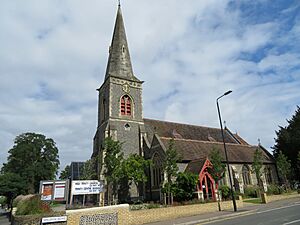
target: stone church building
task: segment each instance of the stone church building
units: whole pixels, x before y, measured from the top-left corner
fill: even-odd
[[[194,194],[200,198],[211,199],[215,199],[215,183],[208,172],[207,168],[212,166],[209,160],[210,151],[215,148],[220,150],[225,159],[221,131],[219,128],[215,128],[149,119],[143,117],[142,87],[143,81],[139,80],[133,72],[126,36],[121,9],[119,5],[117,13],[111,46],[109,48],[109,56],[104,81],[98,90],[98,125],[94,138],[93,157],[100,155],[100,166],[103,161],[103,157],[105,153],[103,149],[104,143],[104,139],[109,136],[116,140],[123,142],[122,149],[125,157],[132,153],[140,154],[147,159],[152,159],[153,164],[148,172],[148,180],[142,196],[148,200],[159,201],[161,198],[161,188],[164,178],[162,167],[166,150],[170,144],[170,140],[173,139],[175,148],[181,157],[181,161],[178,164],[180,172],[187,171],[195,173],[200,176],[197,187]],[[237,134],[232,133],[226,126],[224,132],[230,166],[232,172],[234,188],[242,193],[247,185],[256,185],[257,181],[256,177],[251,168],[254,153],[257,148],[263,153],[263,175],[261,178],[265,188],[270,184],[278,182],[278,177],[275,162],[272,156],[265,148],[260,145],[255,146],[250,144]],[[226,175],[220,183],[225,184],[229,186],[228,171],[227,170]],[[98,168],[99,175],[99,179],[105,180],[103,173],[104,167]],[[131,196],[136,195],[132,189]]]

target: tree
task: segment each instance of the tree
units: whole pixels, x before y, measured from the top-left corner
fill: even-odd
[[[7,200],[5,196],[1,196],[0,194],[0,207],[2,207],[2,209],[7,202]]]
[[[300,152],[299,150],[297,157],[297,165],[299,172],[300,170]]]
[[[105,169],[104,174],[106,178],[107,184],[108,200],[109,204],[111,204],[110,193],[111,190],[113,199],[112,200],[114,201],[118,192],[118,188],[119,182],[122,178],[124,176],[124,172],[122,170],[123,153],[121,151],[122,147],[122,143],[118,141],[114,141],[111,137],[107,137],[104,142],[104,149],[105,153],[104,160],[104,167]]]
[[[27,185],[27,193],[34,193],[38,192],[39,188],[39,184],[40,180],[51,180],[55,178],[59,164],[58,147],[57,149],[55,142],[50,138],[46,138],[43,134],[29,133],[25,133],[16,137],[14,142],[14,146],[9,150],[9,154],[7,163],[2,166],[2,172],[6,173],[8,172],[20,175],[26,181]]]
[[[125,175],[128,179],[129,182],[133,182],[136,186],[136,187],[139,192],[139,185],[140,183],[144,183],[147,181],[147,177],[145,173],[145,170],[149,167],[150,163],[150,161],[149,160],[145,160],[142,156],[135,154],[130,154],[128,158],[125,160],[124,161],[123,166]]]
[[[291,179],[300,181],[300,169],[297,165],[297,155],[300,150],[300,108],[298,105],[295,113],[290,120],[287,120],[288,124],[286,127],[283,127],[279,126],[279,131],[276,131],[277,138],[275,140],[275,144],[273,147],[274,151],[273,152],[274,156],[277,158],[280,152],[280,151],[290,160],[292,168],[292,173],[290,177]]]
[[[225,174],[225,170],[226,166],[223,162],[224,160],[220,153],[218,149],[214,148],[213,148],[209,156],[210,162],[211,162],[213,166],[210,169],[209,167],[209,172],[213,179],[215,180],[216,184],[223,178]]]
[[[174,192],[174,198],[178,201],[180,202],[185,201],[192,200],[194,196],[193,195],[198,180],[198,176],[196,174],[184,172],[185,173],[179,172],[175,182],[173,186]]]
[[[286,156],[280,151],[277,157],[276,158],[276,162],[278,170],[279,175],[283,181],[287,188],[288,187],[289,187],[288,177],[290,176],[291,172],[291,162],[292,161],[288,160],[287,156]]]
[[[80,179],[83,180],[90,180],[97,179],[96,166],[97,161],[97,157],[95,157],[90,159],[85,162],[82,168],[82,170],[80,174]]]
[[[225,174],[225,170],[226,166],[223,162],[224,160],[219,151],[219,150],[214,147],[211,152],[209,156],[210,161],[212,164],[212,168],[211,166],[208,170],[215,182],[218,195],[218,207],[219,211],[221,211],[220,200],[218,183],[223,178]]]
[[[163,166],[163,170],[167,180],[166,179],[166,184],[165,182],[164,187],[168,196],[168,203],[172,205],[171,194],[172,178],[176,178],[179,169],[177,164],[177,160],[178,162],[180,158],[174,146],[174,139],[172,139],[169,141],[169,145],[167,151],[166,149],[166,153],[165,160]]]
[[[261,181],[262,172],[263,160],[263,156],[262,151],[261,151],[257,148],[255,151],[253,158],[252,169],[252,170],[255,174],[256,175],[257,183],[259,187],[261,190],[263,185]]]
[[[12,208],[12,202],[13,200],[17,195],[24,194],[26,190],[26,183],[24,177],[18,176],[20,175],[13,173],[7,172],[5,173],[0,175],[0,196],[2,195],[6,197],[6,201],[8,204],[9,208],[13,209]]]
[[[71,177],[71,170],[70,165],[68,165],[63,169],[65,170],[62,170],[60,174],[59,179],[64,180],[65,180]]]

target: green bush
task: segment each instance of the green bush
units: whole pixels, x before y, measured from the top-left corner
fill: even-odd
[[[163,206],[159,204],[148,204],[147,207],[147,209],[157,208],[161,208]]]
[[[219,190],[221,193],[222,199],[225,199],[226,200],[230,198],[230,189],[231,191],[230,187],[229,187],[226,185],[221,185],[219,186]]]
[[[282,193],[282,188],[280,186],[273,184],[272,184],[268,186],[267,194],[270,195],[278,195]]]
[[[2,206],[6,204],[6,197],[4,196],[0,196],[0,205],[2,205]]]
[[[16,215],[30,215],[46,213],[52,212],[48,204],[44,202],[41,201],[40,196],[41,195],[35,195],[31,197],[23,199],[22,200],[18,202],[17,207]]]
[[[145,203],[144,204],[136,205],[130,205],[130,210],[139,210],[146,209],[159,208],[166,207],[164,206],[159,204],[149,203],[151,204]]]
[[[244,197],[249,198],[257,198],[258,196],[259,188],[256,186],[247,186],[246,188],[245,186],[244,193]]]
[[[177,177],[176,181],[174,185],[174,200],[179,202],[188,201],[193,199],[193,194],[195,190],[198,179],[198,176],[194,174],[187,172],[182,173],[180,172]]]

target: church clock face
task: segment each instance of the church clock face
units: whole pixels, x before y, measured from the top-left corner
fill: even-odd
[[[124,84],[122,88],[124,92],[129,93],[130,92],[130,88],[128,84]]]

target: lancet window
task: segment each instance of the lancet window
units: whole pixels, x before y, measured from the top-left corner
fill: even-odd
[[[250,185],[251,183],[250,174],[250,170],[248,166],[244,165],[242,169],[242,174],[244,185]]]
[[[121,115],[124,115],[131,116],[132,112],[132,103],[131,99],[128,95],[124,95],[123,97],[122,95],[121,102],[121,106],[120,104],[121,111]]]

